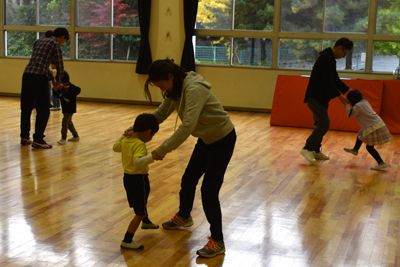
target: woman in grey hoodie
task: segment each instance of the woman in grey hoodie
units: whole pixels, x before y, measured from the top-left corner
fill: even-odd
[[[187,167],[181,181],[180,200],[179,210],[171,220],[162,224],[163,228],[172,230],[181,227],[188,227],[194,225],[190,213],[193,207],[196,187],[200,178],[204,175],[201,191],[203,208],[207,219],[210,224],[211,235],[207,244],[201,249],[197,251],[198,255],[205,257],[212,257],[225,252],[222,229],[222,218],[219,200],[219,192],[223,182],[226,170],[232,156],[236,140],[236,132],[228,114],[210,90],[211,84],[205,81],[202,76],[194,72],[187,72],[181,67],[175,64],[171,59],[153,61],[149,68],[149,76],[145,85],[145,94],[151,102],[151,96],[148,86],[152,85],[159,87],[164,98],[164,102],[153,112],[160,125],[176,109],[177,115],[183,123],[176,130],[176,122],[174,133],[152,152],[156,158],[161,159],[168,153],[176,149],[191,135],[198,138]]]

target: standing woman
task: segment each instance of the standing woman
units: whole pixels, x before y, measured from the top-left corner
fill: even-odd
[[[166,140],[152,152],[156,159],[162,159],[170,152],[176,149],[191,135],[198,138],[187,167],[182,177],[180,194],[180,203],[179,210],[171,220],[162,224],[163,228],[172,230],[193,225],[193,221],[190,214],[193,207],[196,187],[200,178],[204,175],[201,191],[203,208],[207,219],[210,224],[211,237],[208,237],[209,241],[203,248],[197,251],[198,255],[205,257],[212,257],[225,252],[222,229],[222,218],[219,197],[219,192],[223,182],[226,170],[232,156],[236,140],[236,132],[228,114],[210,90],[211,84],[205,81],[202,76],[194,72],[187,72],[170,59],[154,61],[149,68],[149,76],[145,85],[145,95],[151,101],[151,96],[148,86],[153,85],[161,89],[164,100],[154,113],[160,125],[175,109],[182,122],[176,131]]]

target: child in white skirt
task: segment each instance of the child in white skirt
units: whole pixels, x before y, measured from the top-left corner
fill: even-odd
[[[390,142],[393,138],[385,124],[372,108],[368,101],[364,99],[362,93],[356,89],[348,91],[347,98],[353,108],[350,107],[349,103],[345,103],[345,100],[340,99],[345,106],[348,118],[355,117],[362,129],[358,133],[356,142],[354,148],[344,148],[345,151],[354,155],[357,156],[362,143],[365,142],[367,150],[373,157],[377,161],[378,165],[371,167],[371,170],[379,170],[387,167],[386,163],[382,159],[379,154],[375,149],[374,146]]]

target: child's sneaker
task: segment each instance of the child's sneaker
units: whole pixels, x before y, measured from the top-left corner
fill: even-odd
[[[44,149],[48,149],[52,148],[52,145],[51,144],[47,144],[44,140],[41,142],[39,142],[33,141],[32,146],[33,148]]]
[[[200,256],[209,258],[214,257],[220,254],[223,254],[225,251],[224,240],[218,241],[213,240],[211,237],[208,237],[209,240],[207,244],[201,249],[197,251],[197,254]]]
[[[358,150],[357,150],[350,148],[345,147],[343,148],[344,150],[345,151],[352,154],[356,156],[358,155]]]
[[[60,145],[62,145],[66,144],[66,140],[65,139],[61,139],[58,141],[56,142]]]
[[[151,222],[152,223],[146,223],[142,222],[141,230],[142,229],[158,229],[159,227],[159,225],[155,224]]]
[[[79,135],[78,137],[73,137],[67,140],[70,141],[76,141],[80,140],[80,139]]]
[[[134,241],[133,241],[130,243],[126,243],[122,241],[121,240],[121,244],[120,247],[125,249],[138,250],[143,249],[144,247],[144,246]]]
[[[169,221],[163,223],[162,225],[164,229],[170,230],[174,230],[179,228],[180,227],[189,227],[193,225],[193,221],[191,216],[188,217],[190,218],[185,219],[181,217],[176,213],[173,218]]]
[[[32,144],[32,141],[29,139],[21,138],[21,142],[19,143],[23,146],[30,145]]]
[[[387,167],[386,163],[383,162],[379,164],[370,168],[372,170],[378,170],[382,169],[387,168]]]

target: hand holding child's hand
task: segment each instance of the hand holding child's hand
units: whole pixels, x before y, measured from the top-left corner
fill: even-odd
[[[347,98],[345,96],[341,95],[339,97],[340,101],[344,104],[343,105],[349,104],[349,102]]]
[[[133,134],[133,128],[131,127],[127,129],[126,129],[123,134],[125,137],[131,137]]]
[[[158,155],[155,151],[153,151],[151,152],[154,160],[163,160],[163,158]]]

